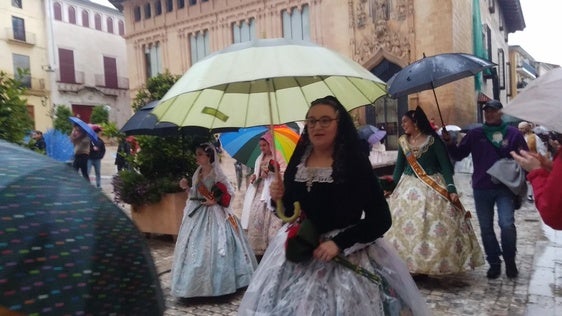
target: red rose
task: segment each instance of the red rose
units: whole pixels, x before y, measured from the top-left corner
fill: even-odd
[[[226,185],[220,182],[216,182],[212,189],[213,195],[219,204],[224,207],[228,207],[230,203],[231,199],[231,195],[228,192]]]

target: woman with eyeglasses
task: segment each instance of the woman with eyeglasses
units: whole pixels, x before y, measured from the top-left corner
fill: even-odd
[[[246,192],[244,200],[242,216],[242,227],[247,230],[248,239],[253,250],[258,258],[262,257],[270,241],[276,234],[279,229],[282,225],[282,221],[274,214],[275,210],[270,202],[270,196],[269,187],[271,183],[275,178],[275,165],[277,162],[281,175],[285,170],[286,164],[280,152],[276,150],[276,157],[273,156],[272,146],[273,142],[271,133],[267,132],[259,139],[259,145],[261,153],[255,161],[254,172],[250,177],[250,184]]]
[[[453,169],[444,143],[434,130],[420,106],[413,110],[407,111],[402,118],[402,127],[406,133],[399,138],[399,150],[393,177],[396,187],[388,199],[392,215],[393,225],[385,237],[395,247],[399,254],[406,262],[411,273],[422,278],[428,275],[442,275],[458,273],[484,264],[484,258],[476,236],[459,199],[453,179]]]
[[[196,162],[199,166],[194,173],[190,188],[187,178],[181,178],[179,186],[189,192],[189,198],[187,202],[175,247],[172,269],[171,286],[172,295],[183,298],[220,296],[233,293],[238,289],[247,286],[257,265],[255,257],[241,227],[239,220],[234,216],[230,207],[230,200],[234,194],[234,190],[228,179],[221,169],[214,146],[208,142],[196,146],[195,153]]]
[[[313,245],[308,253],[298,260],[289,255],[295,224],[288,224],[282,227],[270,244],[243,298],[238,311],[239,315],[399,315],[407,314],[429,315],[426,304],[403,262],[381,238],[391,225],[389,208],[367,157],[361,150],[358,134],[350,116],[336,97],[328,96],[312,102],[306,117],[306,125],[287,167],[283,181],[278,177],[270,186],[271,197],[284,209],[284,214],[288,216],[294,213],[294,202],[300,202],[302,227],[307,223],[318,233],[308,239]],[[352,263],[353,269],[340,263],[342,258]],[[354,271],[360,267],[369,277]]]

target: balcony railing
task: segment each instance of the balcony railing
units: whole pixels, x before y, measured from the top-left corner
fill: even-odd
[[[106,84],[105,75],[103,74],[96,74],[95,77],[95,85],[98,87],[102,87],[112,89],[121,89],[125,90],[129,89],[129,79],[125,77],[117,77],[117,86],[109,86]]]
[[[69,84],[74,84],[83,85],[85,82],[85,73],[82,71],[75,71],[74,76],[74,82],[66,81],[61,81],[60,69],[57,73],[57,82]]]
[[[31,32],[25,32],[25,33],[18,36],[14,30],[13,28],[5,28],[7,40],[12,42],[20,44],[31,45],[35,45],[36,43],[36,34]]]
[[[43,78],[31,78],[31,89],[34,90],[43,90],[46,88],[45,83],[45,79]]]

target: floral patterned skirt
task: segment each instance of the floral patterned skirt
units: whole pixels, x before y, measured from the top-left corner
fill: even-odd
[[[270,241],[277,233],[283,223],[274,213],[267,208],[266,201],[261,201],[260,197],[261,197],[264,184],[264,181],[260,181],[256,190],[255,197],[252,203],[249,218],[248,228],[247,232],[248,240],[253,250],[256,255],[263,255]]]
[[[285,224],[279,231],[271,243],[257,269],[239,307],[238,315],[392,315],[430,315],[425,301],[411,277],[405,265],[392,248],[381,239],[369,245],[363,245],[357,250],[345,256],[352,263],[380,276],[383,280],[382,284],[377,284],[334,261],[326,262],[314,259],[301,263],[293,263],[285,259],[285,242],[287,235]]]
[[[393,245],[400,255],[406,262],[411,273],[418,274],[438,275],[458,273],[484,264],[484,257],[476,236],[470,223],[470,219],[465,218],[465,214],[455,208],[431,188],[423,183],[416,176],[404,174],[389,199],[389,204],[392,215],[392,226],[385,236],[386,240]],[[444,184],[443,178],[439,173],[430,176],[440,184]]]

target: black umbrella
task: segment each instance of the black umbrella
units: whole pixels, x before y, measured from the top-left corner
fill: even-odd
[[[148,103],[137,111],[125,124],[119,131],[127,135],[138,135],[167,136],[194,135],[207,135],[212,132],[232,131],[237,130],[233,128],[218,130],[211,130],[201,127],[180,127],[173,123],[167,122],[158,122],[158,118],[152,113],[152,111],[160,101],[156,100]]]
[[[0,139],[0,242],[0,306],[22,314],[77,315],[162,315],[165,307],[158,277],[149,249],[143,237],[129,218],[100,191],[92,186],[65,164]]]
[[[425,57],[407,66],[390,78],[387,83],[388,87],[388,93],[395,98],[426,90],[432,89],[437,106],[442,125],[445,126],[441,113],[435,90],[435,88],[448,83],[467,77],[475,75],[481,71],[496,66],[493,63],[470,54],[460,53],[446,53]]]

